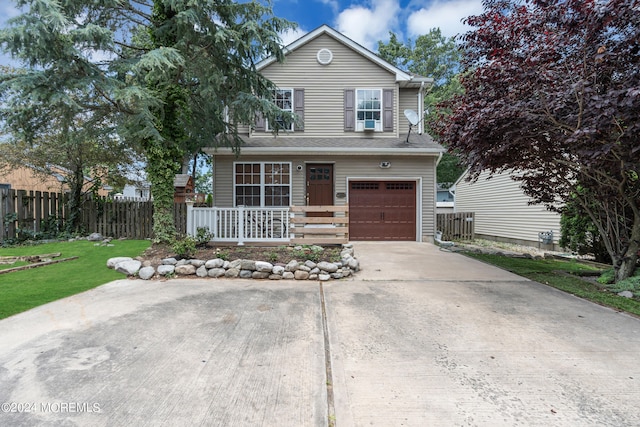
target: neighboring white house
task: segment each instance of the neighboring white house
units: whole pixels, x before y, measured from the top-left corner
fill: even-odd
[[[552,231],[552,240],[557,250],[560,237],[560,214],[548,210],[542,205],[529,205],[530,198],[523,193],[519,182],[513,180],[510,173],[495,174],[488,180],[489,172],[483,172],[475,183],[467,182],[468,170],[454,183],[455,199],[455,212],[475,212],[475,235],[479,238],[536,246],[540,245],[545,248],[550,248],[550,245],[544,245],[543,237],[549,236],[548,232]]]
[[[455,206],[455,199],[453,191],[451,191],[449,187],[445,188],[441,184],[437,184],[437,197],[436,202],[437,214],[448,213],[453,213]],[[451,186],[451,190],[454,188]]]

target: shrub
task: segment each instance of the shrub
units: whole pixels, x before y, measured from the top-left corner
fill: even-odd
[[[196,252],[196,239],[189,235],[177,237],[172,243],[172,248],[178,257],[184,258],[188,259],[193,257]]]

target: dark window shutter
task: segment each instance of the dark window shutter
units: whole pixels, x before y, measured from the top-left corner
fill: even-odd
[[[264,132],[266,127],[265,123],[265,119],[261,113],[257,113],[256,115],[256,119],[254,127],[255,132]]]
[[[294,89],[294,113],[298,116],[299,122],[294,125],[295,131],[304,131],[304,89]]]
[[[383,132],[393,132],[394,128],[393,117],[394,119],[394,105],[393,107],[394,89],[383,89]]]
[[[344,132],[351,132],[355,131],[355,89],[344,89]]]

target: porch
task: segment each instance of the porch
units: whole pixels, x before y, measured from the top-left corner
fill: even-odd
[[[240,206],[236,207],[196,207],[191,203],[187,203],[187,220],[186,229],[188,235],[197,236],[199,229],[210,234],[210,241],[224,243],[235,243],[242,246],[246,243],[285,244],[341,244],[349,242],[349,229],[348,206],[298,206],[269,208]],[[319,213],[331,216],[312,216]]]

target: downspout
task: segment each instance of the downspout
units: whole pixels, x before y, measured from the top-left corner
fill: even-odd
[[[418,134],[422,135],[423,131],[424,108],[424,90],[425,82],[423,81],[422,80],[418,95],[418,114],[420,119],[419,123]]]

